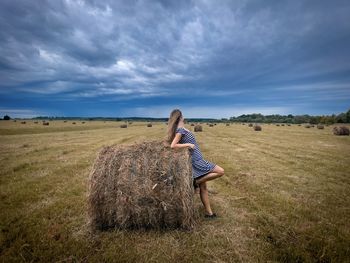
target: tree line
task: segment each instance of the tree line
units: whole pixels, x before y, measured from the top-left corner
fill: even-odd
[[[277,115],[279,114],[271,115],[263,115],[259,113],[249,114],[244,114],[237,117],[233,117],[229,118],[229,121],[234,122],[241,122],[264,123],[282,123],[299,124],[304,123],[317,124],[321,123],[322,124],[347,123],[350,123],[350,108],[347,112],[338,114],[314,116],[305,114],[306,115],[291,115],[293,114],[285,115]],[[221,119],[224,120],[226,119]]]

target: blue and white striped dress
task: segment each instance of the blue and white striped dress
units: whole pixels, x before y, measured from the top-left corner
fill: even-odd
[[[215,165],[216,164],[204,160],[202,154],[196,141],[195,138],[194,134],[190,131],[182,127],[176,129],[176,133],[180,133],[182,135],[181,138],[179,142],[181,144],[186,143],[190,143],[195,145],[195,148],[192,150],[191,148],[192,166],[192,175],[194,179],[204,175],[210,172],[214,169]]]

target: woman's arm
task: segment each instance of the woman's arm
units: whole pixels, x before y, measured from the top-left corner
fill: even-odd
[[[171,148],[180,148],[189,147],[193,149],[194,149],[194,144],[188,143],[181,144],[177,142],[181,141],[180,140],[182,135],[180,134],[182,133],[176,133],[174,138],[171,144]]]

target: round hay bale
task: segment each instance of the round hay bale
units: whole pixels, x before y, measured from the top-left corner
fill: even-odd
[[[253,125],[254,124],[250,123],[249,122],[248,127],[253,127]]]
[[[285,126],[285,124],[281,124],[281,126]]]
[[[280,124],[276,124],[276,126],[280,126]]]
[[[307,128],[311,128],[311,125],[307,124],[303,127]]]
[[[64,123],[68,122],[66,121],[65,119]]]
[[[203,130],[201,125],[196,125],[194,128],[194,132],[202,132]]]
[[[34,121],[34,124],[38,124],[38,121]]]
[[[102,148],[96,159],[91,172],[89,181],[88,212],[90,225],[93,229],[122,228],[153,228],[157,229],[172,228],[181,228],[189,230],[193,229],[197,216],[194,207],[191,158],[188,149],[172,149],[159,140],[130,145],[113,145]]]
[[[317,127],[317,129],[324,129],[324,125],[320,124],[318,124]]]
[[[127,128],[127,125],[126,124],[122,124],[121,126],[120,124],[120,128]]]
[[[45,126],[49,126],[49,122],[43,122],[42,124]]]
[[[152,127],[152,125],[153,124],[149,123],[148,122],[147,127]]]
[[[77,122],[73,122],[71,123],[75,125],[76,123]]]
[[[334,127],[333,129],[333,133],[334,135],[343,136],[349,136],[349,128],[348,128],[344,126],[339,126],[341,127]]]
[[[82,121],[84,122],[80,122],[83,124],[85,124],[85,121]]]
[[[24,121],[22,121],[21,124],[26,124],[26,122]]]
[[[291,126],[291,124],[287,124],[287,126]]]
[[[213,127],[214,125],[213,124],[209,124],[209,127]]]
[[[195,124],[193,123],[191,123],[191,126],[195,126]]]
[[[253,127],[254,131],[261,131],[262,129],[263,128],[259,125],[255,124]]]
[[[230,126],[230,124],[228,123],[226,123],[226,126]]]

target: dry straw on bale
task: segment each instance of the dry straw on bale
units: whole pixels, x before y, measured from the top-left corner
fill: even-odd
[[[172,149],[159,140],[126,146],[122,145],[105,146],[100,152],[95,162],[90,176],[89,187],[88,206],[90,223],[93,229],[122,228],[153,228],[157,229],[172,228],[193,229],[197,217],[194,208],[192,176],[190,155],[188,149]]]
[[[203,130],[201,125],[196,125],[194,128],[194,132],[202,132]]]
[[[345,127],[346,126],[343,126],[339,127],[334,127],[333,130],[333,134],[336,135],[344,135],[349,136],[349,128]]]
[[[261,126],[256,124],[256,125],[253,126],[253,129],[256,131],[261,131],[262,129],[262,127]]]

